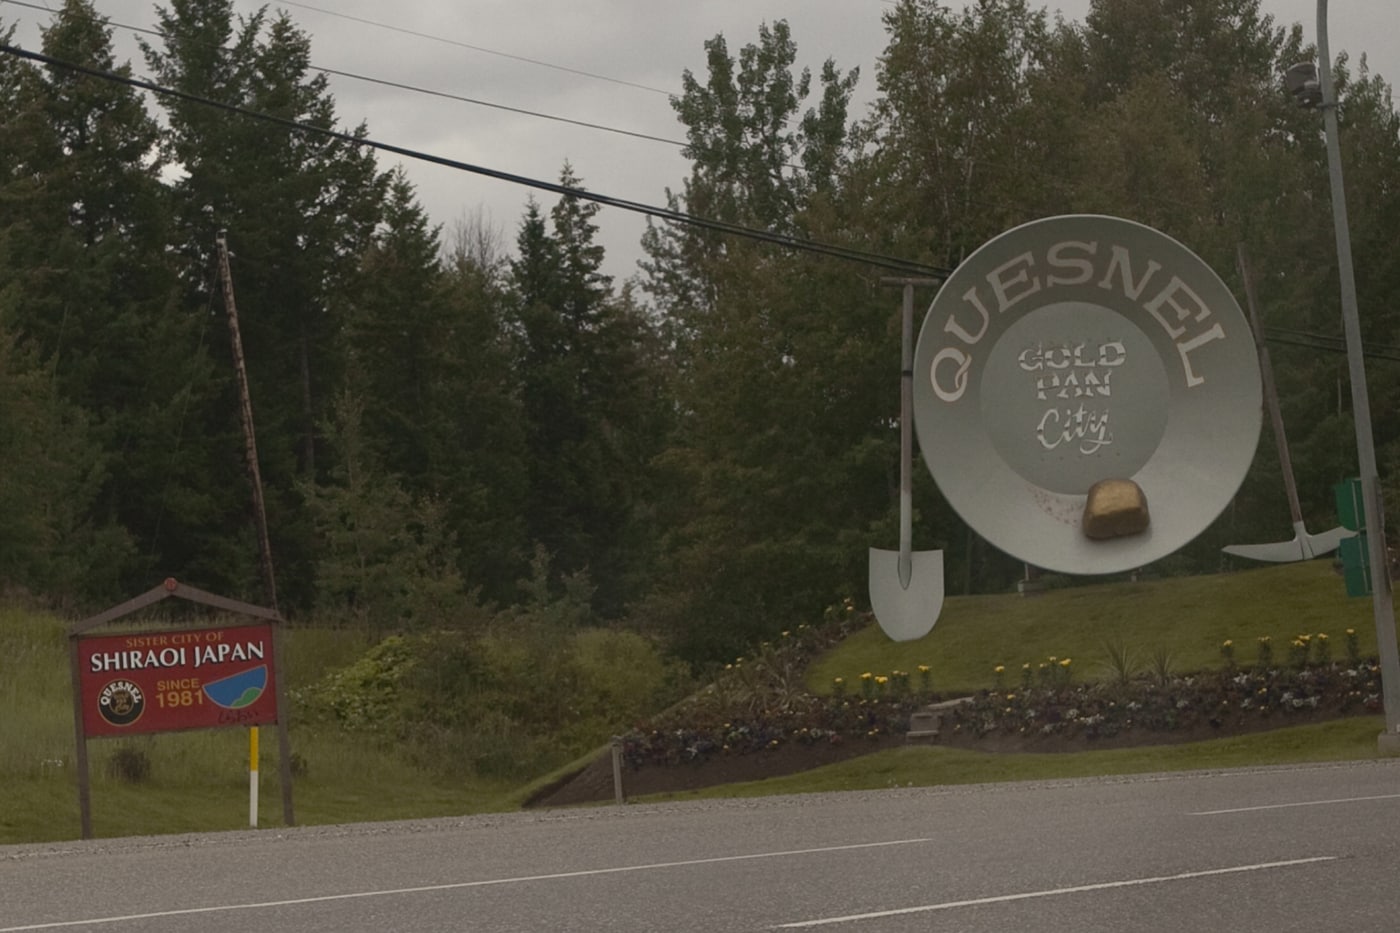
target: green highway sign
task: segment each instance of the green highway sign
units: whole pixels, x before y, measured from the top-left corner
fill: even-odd
[[[1363,533],[1366,529],[1364,502],[1361,482],[1359,478],[1351,478],[1333,486],[1340,524],[1347,529]]]
[[[1360,532],[1354,536],[1344,539],[1339,544],[1338,552],[1341,562],[1347,595],[1353,597],[1371,595],[1373,591],[1369,559],[1369,553],[1366,533]]]

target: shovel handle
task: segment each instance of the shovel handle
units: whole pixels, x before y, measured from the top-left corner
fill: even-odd
[[[902,587],[908,588],[912,574],[912,438],[913,354],[913,303],[914,287],[912,283],[906,283],[903,288],[901,374],[901,406],[900,423],[901,429],[899,574]]]
[[[938,285],[938,280],[928,279],[886,278],[881,281],[888,285],[903,285],[903,293],[901,325],[901,362],[900,435],[901,439],[900,462],[900,520],[898,569],[901,586],[907,590],[912,579],[912,470],[913,448],[913,364],[914,350],[913,327],[914,289],[916,285]]]

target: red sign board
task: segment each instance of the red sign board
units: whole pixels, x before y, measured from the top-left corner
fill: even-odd
[[[139,633],[77,638],[80,697],[85,734],[92,737],[227,726],[250,726],[277,722],[272,626],[266,623],[182,631]]]

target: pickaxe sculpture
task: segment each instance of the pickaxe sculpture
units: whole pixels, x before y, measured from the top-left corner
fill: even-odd
[[[1303,521],[1273,373],[1256,305],[1253,283],[1249,270],[1244,245],[1238,247],[1238,264],[1245,288],[1248,312],[1259,356],[1265,398],[1277,447],[1295,534],[1293,540],[1267,544],[1226,546],[1223,552],[1236,556],[1269,562],[1290,562],[1308,560],[1335,550],[1343,539],[1355,533],[1341,526],[1317,535],[1308,534]]]

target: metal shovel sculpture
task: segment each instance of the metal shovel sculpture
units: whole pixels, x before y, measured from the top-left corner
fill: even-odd
[[[869,592],[872,608],[882,630],[894,641],[911,641],[927,635],[939,617],[944,599],[944,569],[942,551],[912,551],[912,459],[913,297],[914,281],[900,279],[903,286],[901,394],[900,539],[898,552],[873,548],[869,552]]]
[[[1343,539],[1355,533],[1341,526],[1317,535],[1308,534],[1303,521],[1273,373],[1257,309],[1253,285],[1243,244],[1238,247],[1238,264],[1245,288],[1248,312],[1259,357],[1265,398],[1276,442],[1295,534],[1293,540],[1267,544],[1226,546],[1223,552],[1236,556],[1268,562],[1292,562],[1312,559],[1335,550]]]

